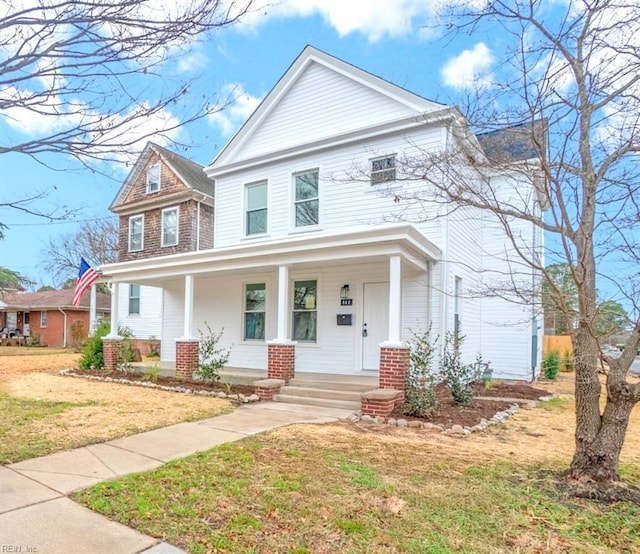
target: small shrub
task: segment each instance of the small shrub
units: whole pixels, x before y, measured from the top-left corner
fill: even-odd
[[[558,374],[560,367],[561,362],[560,353],[556,350],[552,350],[546,354],[543,360],[542,367],[545,378],[552,380],[556,378]]]
[[[440,362],[440,368],[443,379],[454,401],[459,404],[468,404],[473,397],[474,393],[472,385],[482,378],[482,359],[480,355],[476,363],[470,364],[463,364],[461,361],[461,347],[464,337],[452,333],[448,333],[445,338],[445,342],[443,351]]]
[[[404,410],[407,415],[422,417],[427,416],[436,409],[436,398],[435,387],[439,380],[438,369],[433,367],[434,346],[437,339],[432,342],[429,337],[429,332],[418,334],[412,332],[412,337],[409,341],[409,370],[406,377],[405,392],[406,401]]]
[[[196,376],[210,382],[216,382],[220,380],[219,370],[222,369],[229,359],[231,348],[220,348],[218,344],[224,332],[224,328],[217,332],[213,332],[205,320],[205,325],[207,329],[207,334],[203,333],[200,329],[198,331],[200,336],[199,351],[199,366],[195,373]]]
[[[153,383],[157,383],[159,375],[159,368],[158,364],[154,364],[148,371],[149,378]]]
[[[566,349],[563,354],[562,359],[562,372],[573,372],[575,369],[575,358],[572,351],[570,349]]]
[[[149,346],[148,357],[160,358],[160,343],[155,336],[149,336]]]
[[[104,321],[97,327],[93,336],[88,337],[87,341],[82,349],[78,364],[81,369],[89,370],[94,369],[104,369],[103,348],[103,344],[102,337],[106,336],[110,331],[110,324],[108,321]]]

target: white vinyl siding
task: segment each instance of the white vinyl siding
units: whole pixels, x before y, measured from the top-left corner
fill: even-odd
[[[178,206],[171,208],[162,209],[162,246],[174,246],[178,244],[179,212]]]
[[[129,224],[128,247],[129,252],[143,251],[144,245],[144,215],[137,215],[129,217]]]

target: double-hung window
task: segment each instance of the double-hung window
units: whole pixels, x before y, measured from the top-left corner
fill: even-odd
[[[143,250],[143,242],[144,220],[143,215],[137,215],[129,218],[129,251],[132,252]]]
[[[265,336],[266,289],[264,282],[255,284],[245,284],[245,291],[244,322],[244,340],[264,340]]]
[[[396,179],[396,155],[390,155],[388,156],[382,157],[371,160],[371,171],[370,173],[371,185],[392,181]]]
[[[157,162],[148,167],[146,177],[146,187],[147,193],[157,192],[160,188],[161,170],[161,166],[159,162]]]
[[[317,280],[306,280],[304,281],[294,281],[294,288],[293,315],[293,340],[308,342],[315,342],[317,338]]]
[[[40,312],[40,327],[42,328],[46,328],[47,326],[47,316],[48,312],[43,310],[43,311]]]
[[[162,212],[162,246],[174,246],[178,244],[178,207],[164,209]]]
[[[129,284],[128,315],[140,315],[140,285]]]
[[[319,178],[318,170],[297,174],[294,176],[295,188],[295,199],[294,203],[295,209],[295,227],[303,227],[319,224],[319,188],[318,184]]]
[[[247,235],[263,234],[267,232],[267,182],[252,184],[246,186],[246,226],[245,231]]]

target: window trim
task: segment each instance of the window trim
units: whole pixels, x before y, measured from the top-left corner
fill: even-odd
[[[138,214],[129,217],[128,226],[128,252],[139,252],[144,250],[144,214]],[[132,248],[132,232],[131,232],[133,220],[140,220],[141,224],[140,241],[140,248]]]
[[[397,154],[394,153],[369,159],[370,179],[370,185],[375,186],[384,183],[392,182],[397,180]],[[378,170],[374,170],[374,164],[377,162],[388,159],[392,160],[393,163],[392,167],[386,167]]]
[[[244,231],[243,236],[247,238],[259,237],[268,235],[269,231],[269,185],[268,180],[255,181],[257,182],[246,183],[244,189],[244,196],[243,227]],[[265,206],[262,208],[249,210],[249,189],[259,186],[265,186],[266,190],[266,197]],[[263,231],[253,233],[249,233],[249,212],[257,212],[265,209],[266,214],[265,221],[265,230]]]
[[[291,298],[291,339],[304,345],[318,345],[318,326],[319,316],[318,312],[319,300],[319,295],[320,285],[319,280],[316,276],[315,278],[297,278],[293,279],[291,289],[293,295]],[[295,309],[295,295],[296,283],[303,282],[306,281],[314,281],[316,294],[315,299],[315,305],[313,309]],[[312,340],[299,339],[295,338],[295,313],[315,313],[315,338]]]
[[[247,282],[243,283],[243,301],[242,324],[242,331],[243,341],[251,343],[261,342],[264,343],[266,339],[267,308],[267,284],[264,280],[263,282]],[[264,310],[260,311],[256,310],[247,310],[247,287],[257,285],[262,285],[264,292]],[[264,314],[264,319],[263,338],[248,338],[246,332],[247,314],[255,314],[260,313]]]
[[[174,206],[176,207],[164,208],[161,213],[161,247],[166,247],[177,246],[179,243],[179,227],[180,215],[179,206]],[[172,211],[176,211],[175,237],[175,242],[170,244],[165,243],[165,214]]]
[[[313,169],[299,171],[292,174],[292,224],[291,228],[296,231],[303,231],[313,229],[320,227],[321,217],[320,184],[320,171],[318,167]],[[309,198],[302,200],[297,200],[297,192],[296,181],[297,177],[310,174],[316,173],[317,187],[316,196],[313,198]],[[318,207],[317,220],[316,222],[308,225],[297,225],[297,205],[309,202],[314,200],[317,202]]]
[[[146,176],[146,193],[149,194],[154,193],[160,191],[161,187],[161,164],[159,160],[154,163],[149,165],[147,169]],[[150,175],[152,171],[156,170],[157,167],[157,183],[153,183],[150,179]],[[152,190],[151,185],[156,184],[156,188]]]
[[[141,312],[141,290],[140,285],[134,284],[129,284],[128,297],[128,305],[127,310],[128,316],[139,316]],[[137,300],[138,305],[137,308],[137,312],[132,312],[131,308],[131,304],[132,300]],[[137,287],[137,296],[132,296],[133,287]]]
[[[48,312],[45,310],[41,310],[40,313],[40,328],[47,328],[47,326]]]

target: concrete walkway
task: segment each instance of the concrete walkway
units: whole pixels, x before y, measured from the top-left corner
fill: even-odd
[[[184,551],[112,521],[70,500],[67,495],[105,480],[158,467],[169,461],[252,435],[294,423],[327,423],[348,417],[352,412],[347,410],[292,404],[263,402],[241,406],[231,414],[191,423],[182,423],[124,438],[24,461],[0,468],[0,552],[32,552],[40,554],[74,554],[87,553],[132,554],[137,553],[172,554]]]

